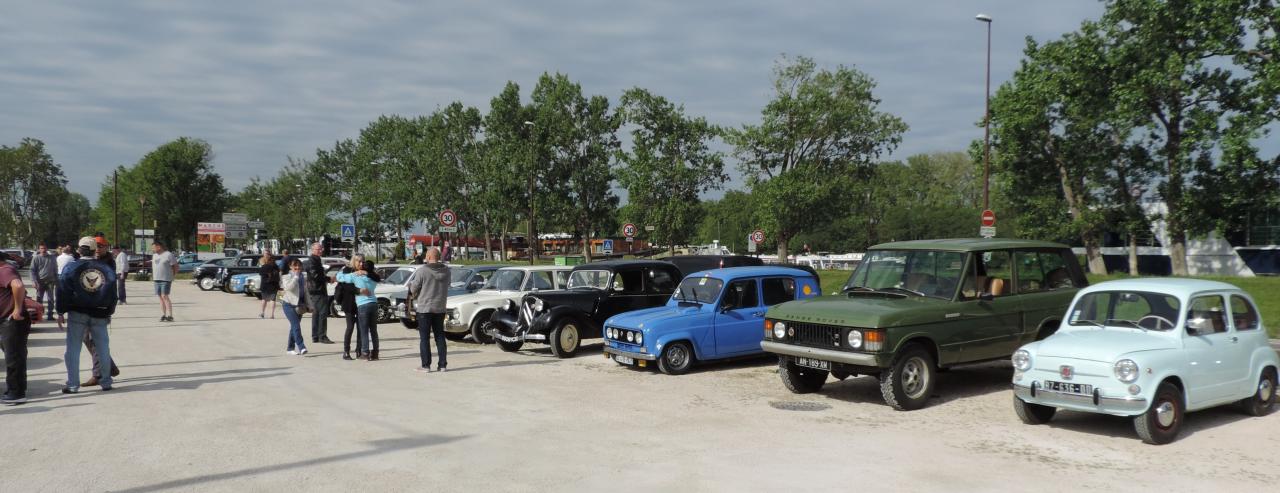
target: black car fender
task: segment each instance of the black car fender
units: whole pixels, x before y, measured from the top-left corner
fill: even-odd
[[[561,323],[565,318],[570,318],[576,321],[585,333],[580,335],[583,337],[598,337],[599,330],[595,326],[588,315],[573,307],[564,305],[553,307],[545,313],[537,317],[530,330],[530,333],[536,333],[547,334]]]

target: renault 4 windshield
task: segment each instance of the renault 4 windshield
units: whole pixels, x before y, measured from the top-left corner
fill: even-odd
[[[718,279],[707,277],[692,277],[682,280],[673,296],[677,301],[704,304],[714,303],[719,295],[724,283]]]

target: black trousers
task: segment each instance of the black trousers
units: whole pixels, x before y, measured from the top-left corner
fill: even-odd
[[[344,305],[342,308],[346,324],[344,336],[343,349],[344,353],[350,353],[352,336],[358,325],[357,315],[357,310],[355,306],[348,306]],[[365,338],[361,332],[358,332],[356,340],[356,349],[358,355],[366,352],[365,343]]]
[[[439,363],[438,368],[447,368],[447,346],[444,327],[444,313],[426,313],[418,312],[417,317],[420,339],[419,344],[421,364],[422,368],[430,368],[432,360],[430,348],[430,339],[434,336],[436,347],[439,354]]]
[[[13,397],[25,397],[27,389],[27,373],[28,341],[31,324],[31,319],[13,320],[6,314],[0,324],[0,345],[3,349],[3,354],[5,359],[7,392]]]
[[[327,294],[323,293],[316,294],[308,293],[308,298],[310,306],[312,310],[312,318],[311,329],[313,341],[318,341],[322,339],[327,339],[327,321],[330,308],[330,298]]]

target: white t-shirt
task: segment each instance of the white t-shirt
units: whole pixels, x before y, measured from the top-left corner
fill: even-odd
[[[152,271],[153,281],[165,281],[172,282],[174,277],[173,272],[173,268],[176,264],[176,259],[172,252],[166,250],[161,253],[152,255]]]
[[[56,258],[56,264],[59,277],[65,267],[65,266],[74,261],[75,257],[70,254],[62,253],[64,254],[59,254]]]
[[[129,272],[128,255],[123,251],[117,255],[116,254],[115,261],[116,271],[117,275],[126,274]]]

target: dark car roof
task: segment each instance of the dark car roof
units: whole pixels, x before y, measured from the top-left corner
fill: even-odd
[[[972,252],[999,249],[1030,248],[1053,249],[1069,249],[1069,246],[1058,243],[1044,241],[998,238],[957,238],[950,239],[914,240],[885,243],[872,246],[868,250],[938,250]]]
[[[583,270],[597,270],[601,269],[610,270],[616,270],[620,268],[635,268],[648,266],[666,268],[675,268],[680,269],[673,264],[668,262],[651,260],[606,260],[577,265],[573,269],[574,271]]]

